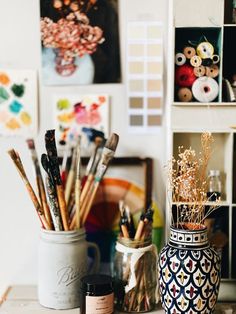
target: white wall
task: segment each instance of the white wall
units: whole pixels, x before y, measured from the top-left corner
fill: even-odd
[[[164,46],[166,53],[167,35],[167,10],[168,0],[120,0],[120,28],[123,80],[123,84],[117,84],[69,87],[43,87],[39,81],[39,89],[40,129],[36,142],[39,154],[43,151],[43,141],[45,130],[49,128],[53,128],[52,117],[51,95],[56,92],[100,93],[105,92],[111,95],[111,130],[121,135],[117,155],[133,155],[148,156],[154,158],[154,195],[163,211],[165,206],[165,195],[163,166],[165,162],[165,126],[156,135],[132,135],[127,133],[127,109],[125,93],[125,41],[126,23],[130,20],[162,20],[164,25]],[[6,152],[12,146],[20,152],[28,173],[32,173],[30,157],[24,139],[0,138],[0,246],[1,250],[0,261],[0,288],[7,284],[24,284],[37,283],[37,249],[39,230],[39,222],[27,193],[11,161]],[[39,17],[39,0],[16,0],[6,1],[0,0],[0,67],[26,69],[36,69],[40,72],[41,57],[40,52]]]

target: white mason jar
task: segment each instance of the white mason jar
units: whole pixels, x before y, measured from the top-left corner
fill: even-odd
[[[88,273],[89,264],[87,252],[89,247],[95,248],[95,257],[90,273],[97,272],[98,270],[100,259],[100,254],[97,245],[86,241],[84,229],[69,231],[50,231],[42,229],[40,236],[38,263],[38,298],[40,304],[46,307],[56,309],[67,309],[79,307],[80,278]]]

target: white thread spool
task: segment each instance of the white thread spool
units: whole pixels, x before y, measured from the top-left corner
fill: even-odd
[[[175,61],[176,65],[180,66],[184,64],[185,64],[186,60],[186,58],[184,54],[182,53],[177,53],[175,56]]]
[[[193,95],[197,101],[205,103],[211,102],[218,96],[219,90],[219,86],[218,84],[213,78],[204,76],[202,77],[200,77],[195,80],[192,87],[192,91]]]

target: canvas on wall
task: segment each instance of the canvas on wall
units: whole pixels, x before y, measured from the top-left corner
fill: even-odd
[[[74,85],[98,83],[116,83],[120,82],[120,60],[119,45],[118,22],[118,0],[40,0],[41,15],[40,28],[41,29],[42,63],[42,80],[45,85]]]
[[[31,136],[36,134],[37,130],[37,121],[38,117],[37,110],[37,76],[35,71],[31,70],[14,70],[0,69],[0,135],[10,136],[9,135]]]
[[[91,138],[97,134],[107,137],[109,132],[109,98],[107,94],[91,95],[73,95],[53,95],[54,113],[54,118],[57,142],[59,149],[63,150],[68,144],[72,146],[80,134],[81,137],[81,145],[82,149],[86,150],[90,144]]]

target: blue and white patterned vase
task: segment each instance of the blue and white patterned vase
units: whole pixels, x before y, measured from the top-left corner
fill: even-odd
[[[205,313],[203,314],[213,313],[214,308],[217,300],[220,282],[220,257],[216,251],[210,246],[207,235],[207,230],[204,225],[202,229],[192,230],[179,229],[172,227],[170,229],[170,236],[168,244],[160,251],[158,266],[159,274],[159,287],[162,306],[167,314],[186,314]]]

